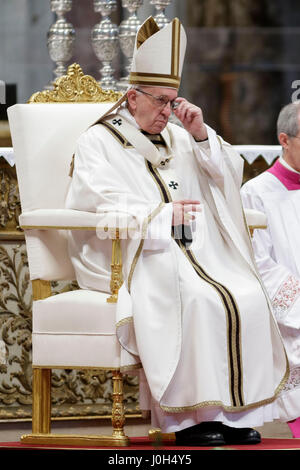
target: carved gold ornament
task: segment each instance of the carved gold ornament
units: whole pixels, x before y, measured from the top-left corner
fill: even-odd
[[[1,157],[0,166],[0,185],[1,189],[0,194],[0,239],[23,239],[23,233],[20,228],[18,220],[21,210],[21,206],[19,198],[18,185],[15,170]]]
[[[67,74],[59,78],[54,82],[53,89],[34,93],[29,99],[28,103],[44,103],[67,102],[91,102],[95,103],[104,102],[116,102],[124,93],[111,90],[104,90],[92,76],[84,74],[81,68],[78,64],[74,63],[68,67]]]

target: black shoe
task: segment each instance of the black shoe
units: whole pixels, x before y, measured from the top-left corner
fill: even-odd
[[[182,430],[175,433],[177,446],[220,446],[225,445],[225,441],[223,436],[221,432],[217,429],[221,423],[209,422],[203,422],[196,425]]]
[[[219,430],[223,436],[226,444],[244,445],[246,444],[250,445],[257,444],[261,442],[261,437],[258,431],[254,429],[250,428],[235,428],[227,426],[223,424]]]

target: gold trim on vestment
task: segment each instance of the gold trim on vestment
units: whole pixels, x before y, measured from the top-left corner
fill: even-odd
[[[134,147],[122,133],[113,125],[109,122],[105,120],[100,122],[96,124],[98,124],[103,125],[114,138],[121,144],[123,148],[129,149],[134,148]],[[157,147],[164,147],[167,145],[166,144],[163,138],[160,134],[156,135],[148,135],[142,134],[146,136],[151,142],[151,143]],[[118,116],[117,113],[116,116]]]
[[[256,275],[266,299],[269,309],[269,313],[272,321],[275,327],[277,326],[276,321],[272,313],[272,308],[270,300],[264,284],[258,270],[255,257],[253,245],[251,239],[251,231],[249,226],[248,226],[244,209],[242,207],[243,218],[244,224],[250,240],[249,249],[250,247],[250,253]],[[282,339],[281,340],[284,350],[286,362],[286,371],[284,376],[282,380],[276,390],[275,393],[279,394],[282,389],[283,389],[289,378],[290,372],[290,367],[288,358],[286,350]],[[261,228],[266,229],[268,226],[255,226],[255,228]]]
[[[179,88],[180,84],[180,77],[170,74],[141,73],[135,72],[131,72],[129,82],[132,84],[138,84],[147,86],[151,86],[153,85],[157,86],[166,87]]]
[[[83,370],[87,369],[88,370],[93,370],[98,371],[96,370],[113,371],[119,371],[124,372],[128,370],[138,369],[142,368],[142,364],[141,363],[137,363],[137,364],[112,367],[112,366],[107,367],[105,366],[86,366],[68,365],[69,370],[70,369]],[[34,369],[66,369],[66,365],[37,365],[33,364],[32,367]]]
[[[160,29],[157,24],[153,17],[151,15],[144,23],[140,28],[138,32],[136,41],[137,49],[147,40],[153,35],[159,31],[160,31]]]
[[[131,365],[123,366],[120,367],[120,371],[123,373],[124,372],[132,371],[130,370],[142,369],[143,367],[141,362],[139,362],[139,363]]]
[[[127,317],[123,319],[116,323],[116,328],[118,328],[124,326],[126,324],[133,322],[133,318],[131,317]]]
[[[244,403],[243,390],[243,371],[241,353],[242,355],[241,336],[241,325],[240,316],[237,304],[231,292],[225,287],[210,277],[199,264],[191,250],[186,250],[185,246],[180,246],[182,250],[190,261],[191,261],[194,268],[202,279],[216,289],[221,299],[226,312],[227,332],[228,359],[229,377],[229,384],[232,403],[236,406],[240,406]]]
[[[161,184],[161,180],[159,176],[159,174],[157,170],[149,161],[145,159],[145,161],[146,167],[151,176],[157,184],[162,200],[167,200],[168,198],[171,202],[172,198],[168,188],[165,185]]]
[[[72,179],[73,176],[75,164],[75,154],[73,154],[72,157],[69,170],[69,177],[71,177]]]
[[[278,394],[274,394],[273,397],[256,402],[247,405],[237,406],[228,406],[224,405],[222,401],[206,401],[193,405],[189,406],[177,407],[173,407],[161,405],[160,406],[161,409],[166,412],[179,413],[189,411],[193,411],[197,409],[210,406],[215,407],[217,406],[222,408],[225,412],[240,412],[255,408],[271,403],[276,399]]]
[[[171,71],[171,75],[178,77],[179,75],[179,70],[180,48],[180,22],[178,18],[175,18],[172,23],[172,50]]]
[[[179,77],[180,59],[180,42],[181,24],[179,18],[174,18],[172,22],[172,35],[170,65],[170,74],[164,74],[144,72],[130,72],[129,83],[147,86],[152,86],[150,85],[165,87],[179,88],[181,78]],[[137,45],[137,49],[148,39],[154,34],[159,31],[155,22],[152,17],[139,29],[136,43]]]
[[[130,293],[131,284],[133,275],[135,268],[143,247],[145,236],[146,238],[147,230],[148,226],[153,218],[161,211],[164,206],[164,202],[161,202],[157,208],[143,220],[142,229],[141,239],[140,243],[133,260],[129,274],[128,279],[128,292]]]
[[[163,147],[167,147],[167,143],[164,138],[161,134],[150,134],[146,132],[141,130],[141,133],[150,140],[152,144],[153,144],[157,147],[159,146]]]
[[[123,147],[124,148],[130,148],[134,147],[132,145],[119,130],[115,129],[117,128],[105,120],[102,121],[98,122],[97,124],[103,125],[113,137],[119,141],[119,142]]]

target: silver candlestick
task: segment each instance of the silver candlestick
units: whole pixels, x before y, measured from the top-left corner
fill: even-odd
[[[111,13],[117,9],[117,0],[94,0],[94,9],[96,12],[100,12],[103,18],[102,21],[94,26],[91,37],[93,49],[97,57],[102,63],[102,68],[100,68],[100,73],[101,77],[100,84],[103,89],[116,89],[116,81],[113,76],[114,70],[111,65],[118,49],[118,26],[112,23],[110,17]]]
[[[57,20],[50,28],[47,35],[47,44],[50,57],[56,63],[56,67],[54,70],[54,81],[59,77],[65,74],[67,69],[66,64],[71,58],[73,54],[73,49],[75,37],[75,32],[72,24],[68,23],[64,17],[64,14],[72,9],[72,0],[51,0],[50,7],[52,12],[55,12],[57,16]],[[46,86],[47,89],[52,88],[53,82]]]
[[[143,4],[143,0],[122,0],[122,7],[128,9],[130,16],[126,20],[122,21],[119,27],[119,35],[120,47],[128,62],[127,66],[125,67],[126,75],[119,80],[118,84],[118,89],[122,91],[126,89],[128,86],[134,48],[136,35],[141,25],[141,23],[137,16],[137,11],[139,7]]]
[[[154,18],[159,28],[161,29],[170,23],[170,21],[165,15],[165,11],[166,7],[170,5],[172,1],[173,0],[150,0],[150,4],[154,5],[156,9],[156,14]]]

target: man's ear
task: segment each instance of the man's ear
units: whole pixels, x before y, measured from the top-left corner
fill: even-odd
[[[289,144],[289,136],[285,133],[281,132],[278,137],[279,142],[283,149],[286,150],[288,148]]]
[[[137,95],[136,90],[132,89],[130,89],[127,93],[128,107],[130,111],[134,113],[136,109],[136,101]]]

